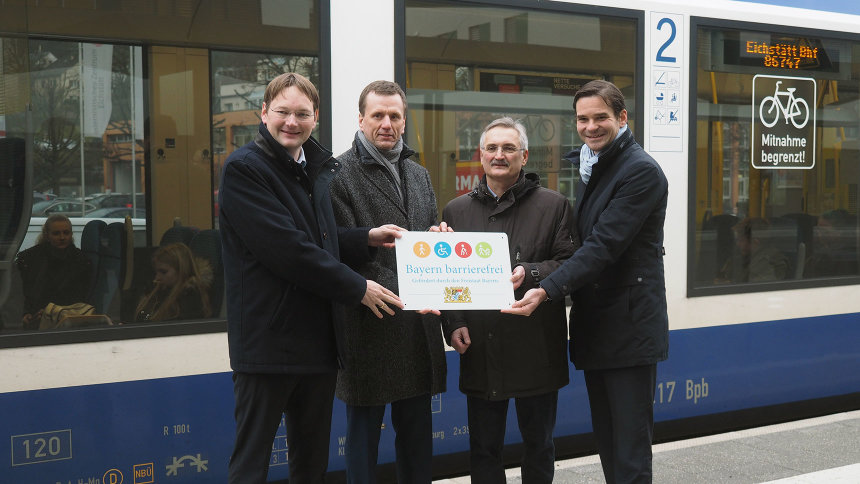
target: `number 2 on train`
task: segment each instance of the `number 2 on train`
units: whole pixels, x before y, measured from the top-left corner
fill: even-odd
[[[668,25],[670,30],[668,39],[660,46],[657,52],[655,61],[660,62],[666,62],[675,63],[678,59],[673,56],[668,56],[664,55],[665,50],[672,44],[676,37],[677,31],[675,23],[671,18],[664,17],[657,23],[657,30],[662,31],[664,25]]]

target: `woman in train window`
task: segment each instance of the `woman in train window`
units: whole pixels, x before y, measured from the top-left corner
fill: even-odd
[[[160,248],[154,254],[152,259],[155,275],[153,289],[143,297],[136,310],[135,322],[183,320],[204,318],[211,315],[208,292],[212,277],[211,267],[206,260],[193,257],[191,250],[184,243],[173,243]]]
[[[16,264],[21,275],[24,298],[24,309],[22,319],[23,329],[38,329],[42,313],[47,304],[68,305],[86,301],[90,291],[91,279],[91,262],[74,243],[71,223],[67,215],[55,214],[48,217],[34,246],[19,253],[16,258]]]

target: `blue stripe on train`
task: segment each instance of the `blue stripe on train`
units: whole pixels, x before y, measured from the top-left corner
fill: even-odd
[[[183,483],[224,482],[233,436],[231,375],[227,373],[0,394],[0,455],[7,455],[7,468],[0,473],[0,482],[68,483],[93,482],[136,484],[150,481]],[[669,361],[659,364],[655,419],[668,420],[844,394],[860,391],[860,314],[832,316],[672,331]],[[434,425],[434,451],[438,454],[460,452],[468,449],[468,431],[464,398],[457,389],[457,354],[448,351],[448,393],[433,397]],[[581,372],[572,371],[572,383],[561,391],[556,436],[590,432],[589,411]],[[334,410],[330,470],[343,469],[344,407],[338,400]],[[286,478],[284,429],[280,428],[273,447],[270,478]],[[393,433],[388,415],[380,448],[380,463],[394,460]],[[512,410],[508,420],[508,443],[519,441]]]

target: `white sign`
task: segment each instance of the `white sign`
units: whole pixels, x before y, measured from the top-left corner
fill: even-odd
[[[684,15],[650,12],[651,18],[651,79],[646,94],[649,99],[650,110],[646,110],[646,115],[649,119],[649,151],[682,151],[683,120],[682,115],[682,79],[681,74],[684,61]]]
[[[143,88],[142,47],[136,46],[131,48],[132,56],[134,60],[132,73],[133,83],[132,110],[134,113],[134,140],[143,140],[144,136],[144,117]]]
[[[106,44],[96,44],[82,43],[81,50],[83,113],[83,130],[85,136],[94,137],[102,137],[110,118],[112,109],[112,93],[111,78],[113,46]]]
[[[753,167],[759,169],[811,169],[815,166],[817,89],[815,79],[796,77],[764,75],[756,75],[753,79],[752,95],[751,160]]]
[[[456,232],[450,233],[428,232],[406,232],[396,243],[396,249],[399,295],[407,310],[434,309],[444,310],[459,309],[500,309],[510,307],[514,301],[513,286],[510,280],[511,274],[510,257],[507,235],[503,233],[483,232]]]

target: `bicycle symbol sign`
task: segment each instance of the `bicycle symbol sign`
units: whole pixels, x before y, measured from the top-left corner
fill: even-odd
[[[787,88],[783,91],[778,90],[783,81],[777,81],[773,95],[765,97],[761,102],[759,106],[759,115],[760,119],[765,126],[769,128],[774,126],[780,118],[781,113],[786,124],[790,121],[798,129],[805,127],[809,119],[809,107],[807,103],[803,98],[795,97],[795,92],[797,88],[793,87]],[[785,102],[781,101],[781,98],[785,98]]]
[[[810,169],[815,166],[816,126],[816,100],[817,92],[815,79],[809,78],[766,75],[761,74],[753,77],[752,86],[752,98],[751,161],[754,168],[761,169]]]

